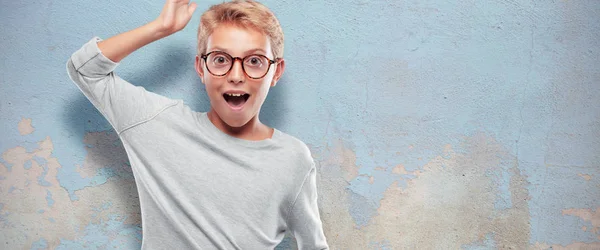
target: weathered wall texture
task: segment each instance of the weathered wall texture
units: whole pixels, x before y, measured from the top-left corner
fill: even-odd
[[[286,35],[287,70],[282,81],[271,92],[261,116],[269,124],[304,140],[310,147],[319,168],[319,201],[326,234],[332,249],[378,249],[427,248],[600,249],[600,1],[466,1],[291,1],[265,1],[279,17]],[[139,248],[142,235],[137,193],[126,155],[114,131],[67,77],[65,65],[68,56],[94,35],[104,38],[136,27],[158,15],[164,1],[89,1],[2,1],[0,5],[1,63],[0,76],[0,249]],[[182,99],[199,112],[207,109],[208,99],[193,69],[195,33],[201,10],[218,1],[199,1],[200,7],[186,30],[144,48],[125,59],[116,71],[126,80],[172,98]],[[294,248],[294,239],[286,238],[279,248]]]

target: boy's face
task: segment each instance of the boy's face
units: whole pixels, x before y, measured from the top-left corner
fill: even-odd
[[[275,86],[282,74],[284,69],[283,59],[277,63],[268,65],[268,71],[264,77],[257,79],[250,78],[243,70],[242,62],[248,73],[255,73],[257,68],[251,68],[258,62],[257,57],[246,57],[250,55],[261,55],[275,61],[268,36],[254,29],[248,29],[232,25],[219,25],[208,38],[206,54],[213,52],[206,60],[197,55],[195,66],[198,74],[205,85],[212,109],[217,113],[221,120],[231,127],[241,127],[258,114],[271,86]],[[212,73],[226,72],[227,66],[219,72],[220,65],[227,65],[227,55],[220,52],[225,52],[232,57],[247,58],[245,62],[233,58],[233,65],[230,71],[222,76],[217,76]]]

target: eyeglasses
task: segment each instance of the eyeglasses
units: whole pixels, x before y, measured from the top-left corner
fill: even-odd
[[[270,68],[270,65],[276,63],[276,61],[270,59],[263,55],[253,54],[242,58],[238,57],[234,57],[222,51],[213,51],[201,56],[201,58],[205,60],[205,63],[209,72],[210,73],[215,76],[223,76],[229,73],[233,66],[234,62],[238,59],[241,61],[242,69],[249,78],[255,79],[259,79],[265,76],[268,72]]]

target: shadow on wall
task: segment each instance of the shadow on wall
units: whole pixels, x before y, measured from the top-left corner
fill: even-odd
[[[287,103],[285,97],[288,81],[285,72],[277,83],[276,86],[271,88],[267,97],[261,109],[260,116],[261,121],[271,127],[279,129],[285,124],[287,112]]]

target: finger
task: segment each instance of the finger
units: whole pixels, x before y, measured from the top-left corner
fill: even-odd
[[[197,4],[195,3],[191,3],[188,8],[188,12],[190,16],[191,16],[196,9],[197,8]]]

